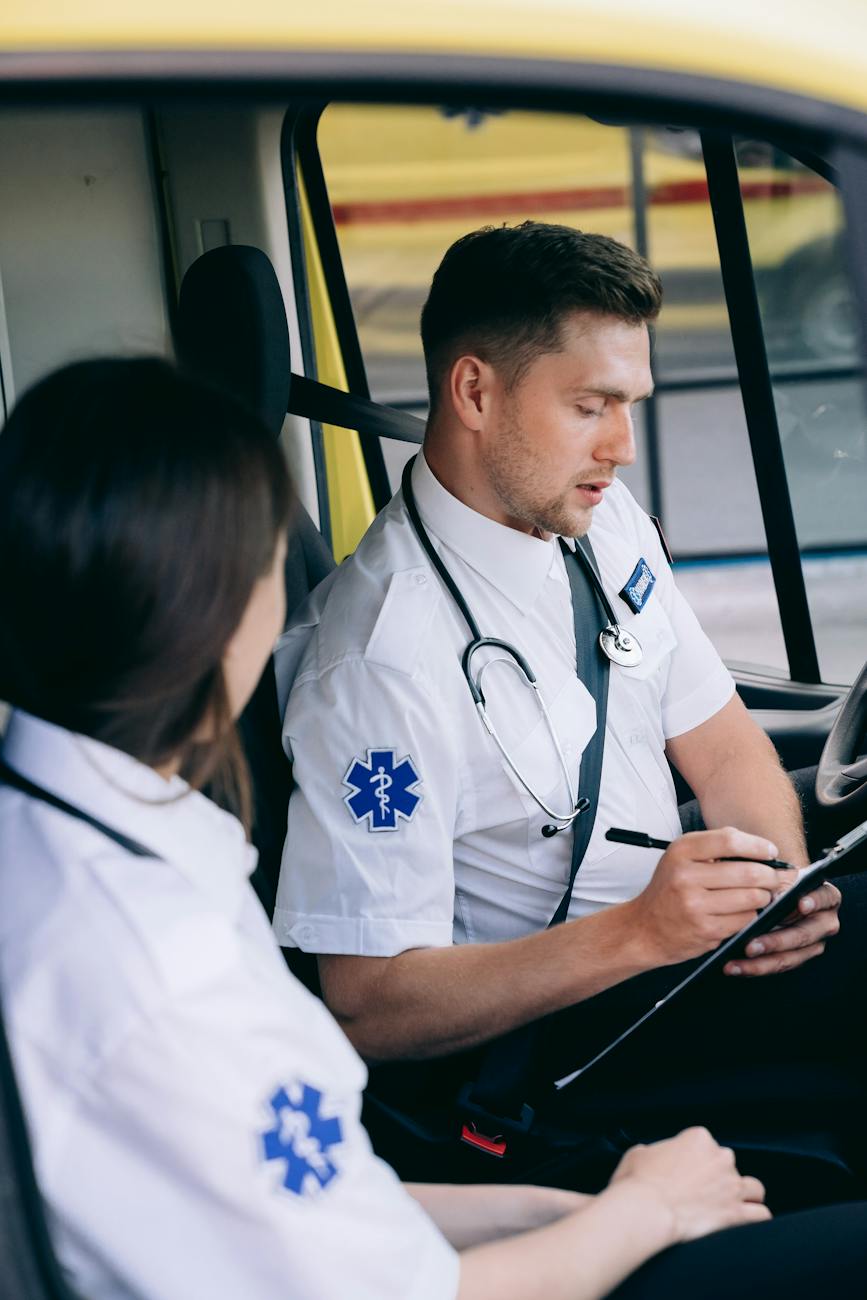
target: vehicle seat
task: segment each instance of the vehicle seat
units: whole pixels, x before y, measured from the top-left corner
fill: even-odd
[[[288,408],[292,378],[290,342],[284,303],[277,277],[267,256],[258,248],[236,245],[209,250],[188,268],[181,287],[176,325],[177,360],[190,371],[227,390],[258,412],[277,438]],[[273,664],[270,660],[238,724],[253,782],[254,808],[252,838],[260,857],[252,882],[269,916],[273,915],[292,779],[291,767],[283,749]],[[290,526],[285,572],[287,618],[334,567],[333,557],[308,513],[298,502]]]
[[[79,1300],[65,1282],[49,1236],[42,1199],[36,1183],[28,1134],[16,1084],[6,1035],[0,1017],[0,1296],[15,1300]]]

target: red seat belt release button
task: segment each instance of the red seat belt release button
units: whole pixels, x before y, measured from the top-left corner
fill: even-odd
[[[473,1123],[462,1125],[461,1141],[497,1158],[503,1158],[507,1150],[507,1141],[500,1135],[490,1137],[478,1132]]]

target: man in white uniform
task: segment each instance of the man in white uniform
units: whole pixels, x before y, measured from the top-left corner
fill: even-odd
[[[324,997],[362,1053],[378,1060],[457,1053],[612,989],[633,977],[699,956],[742,927],[789,877],[759,860],[780,857],[800,867],[807,859],[798,801],[772,747],[734,693],[734,683],[676,587],[656,529],[615,475],[635,458],[632,409],[652,391],[647,327],[660,309],[660,282],[644,261],[614,241],[561,227],[530,224],[471,233],[450,249],[436,275],[421,321],[432,403],[426,438],[409,480],[421,520],[482,634],[509,642],[534,672],[558,742],[552,736],[531,688],[502,647],[481,647],[470,666],[507,759],[481,722],[461,660],[475,633],[423,549],[399,491],[349,559],[300,614],[278,649],[277,671],[287,703],[284,734],[296,779],[274,925],[281,944],[318,954]],[[566,820],[582,782],[582,757],[596,729],[597,703],[580,678],[581,655],[591,654],[604,619],[576,637],[565,550],[587,534],[615,620],[644,650],[639,665],[611,665],[598,811],[563,924],[547,929],[569,882],[572,833]],[[761,975],[790,969],[817,955],[838,927],[839,892],[829,884],[801,903],[801,916],[726,973]],[[682,837],[670,760],[696,792],[708,830]],[[676,841],[665,854],[612,844],[604,835],[613,825]]]

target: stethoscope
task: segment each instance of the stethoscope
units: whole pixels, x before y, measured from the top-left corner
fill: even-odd
[[[410,520],[424,550],[467,624],[472,638],[462,653],[461,666],[479,716],[507,766],[527,793],[552,821],[541,829],[543,836],[550,837],[570,827],[589,805],[587,798],[579,799],[560,743],[535,675],[523,655],[512,645],[498,638],[484,637],[460,590],[435,548],[419,514],[411,479],[414,457],[403,469],[402,492]],[[484,673],[493,663],[504,663],[515,671],[524,683],[532,689],[552,742],[569,795],[571,812],[560,815],[536,792],[512,760],[487,712],[483,686]],[[599,648],[609,660],[625,668],[634,668],[642,662],[642,650],[637,637],[621,628],[592,562],[577,538],[575,552],[605,611],[607,622],[598,637]],[[487,660],[474,675],[472,658],[484,647],[492,647],[504,653]],[[567,550],[561,538],[561,548]]]

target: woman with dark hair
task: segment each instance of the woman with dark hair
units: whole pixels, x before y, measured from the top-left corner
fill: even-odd
[[[864,1218],[808,1216],[774,1238],[759,1183],[738,1175],[731,1157],[703,1129],[627,1154],[607,1191],[594,1198],[543,1188],[405,1188],[373,1155],[358,1118],[365,1068],[322,1005],[290,977],[248,879],[255,858],[241,822],[249,818],[249,789],[233,724],[259,677],[285,616],[282,572],[291,497],[285,466],[273,441],[245,409],[157,361],[82,362],[48,378],[21,400],[0,439],[0,696],[13,706],[0,766],[0,969],[5,1017],[30,1127],[36,1167],[62,1263],[88,1300],[278,1300],[379,1300],[600,1297],[664,1247],[691,1240],[625,1282],[623,1296],[719,1294],[728,1238],[704,1233],[748,1223],[732,1240],[738,1287],[750,1270],[768,1295],[768,1278],[811,1280],[815,1259],[839,1296],[838,1245],[848,1267],[866,1260],[853,1249]],[[806,1222],[837,1235],[825,1250],[805,1260]],[[205,781],[240,813],[240,821],[199,792]]]

